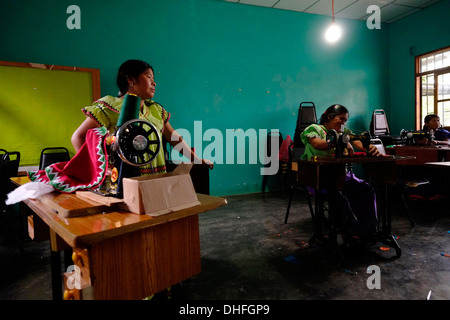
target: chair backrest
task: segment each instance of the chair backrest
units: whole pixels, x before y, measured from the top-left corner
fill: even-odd
[[[373,111],[372,117],[370,125],[370,132],[373,137],[376,137],[382,135],[390,135],[390,131],[386,115],[383,109],[377,109]]]
[[[17,176],[20,160],[20,152],[16,151],[12,151],[14,152],[7,152],[1,155],[0,160],[0,174],[3,180],[3,178],[4,178],[8,179],[12,177]]]
[[[0,196],[2,203],[6,198],[6,194],[13,189],[12,181],[11,183],[10,178],[18,175],[18,171],[20,162],[20,152],[16,151],[8,152],[1,154],[0,159]]]
[[[47,147],[49,148],[44,148],[41,152],[39,168],[39,170],[42,170],[48,166],[55,163],[69,161],[70,157],[68,149],[64,147]]]
[[[305,129],[307,127],[312,124],[317,123],[317,118],[316,113],[315,106],[313,102],[300,102],[299,108],[296,127],[294,137],[294,148],[304,147],[304,144],[301,142],[300,135]]]

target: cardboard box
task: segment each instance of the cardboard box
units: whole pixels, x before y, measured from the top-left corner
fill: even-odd
[[[123,199],[129,211],[140,214],[146,214],[152,216],[157,216],[195,206],[200,204],[189,173],[192,167],[192,164],[181,163],[174,171],[169,173],[135,177],[131,178],[125,178],[122,180],[123,186]]]

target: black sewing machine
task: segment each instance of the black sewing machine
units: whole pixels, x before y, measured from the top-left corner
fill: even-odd
[[[127,94],[124,98],[123,105],[119,117],[115,134],[107,136],[105,142],[107,147],[108,157],[108,172],[103,182],[95,192],[105,196],[111,196],[120,198],[123,196],[122,181],[123,178],[139,176],[140,172],[139,167],[150,164],[157,155],[161,146],[161,140],[159,132],[154,125],[145,120],[139,119],[139,111],[141,99],[134,95]]]
[[[371,137],[369,132],[365,132],[360,135],[349,134],[345,133],[338,133],[336,130],[332,129],[327,132],[326,140],[329,145],[336,148],[335,157],[340,158],[345,157],[349,157],[350,155],[348,151],[347,146],[348,142],[354,141],[356,140],[360,140],[364,148],[368,149],[371,142]]]
[[[408,146],[420,144],[420,145],[424,145],[424,143],[419,143],[417,142],[424,139],[428,139],[426,145],[430,145],[434,139],[434,134],[432,130],[430,131],[408,131],[404,129],[402,129],[400,133],[400,135],[401,139],[406,141],[406,145]]]

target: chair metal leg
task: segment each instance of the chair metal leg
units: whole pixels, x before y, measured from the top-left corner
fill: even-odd
[[[289,197],[288,205],[286,213],[284,222],[285,224],[287,223],[291,205],[292,203],[293,198],[295,189],[296,189],[295,187],[291,187],[291,191]],[[311,196],[309,193],[306,196],[310,212],[313,219],[314,221],[314,210],[312,205]]]
[[[412,227],[414,227],[415,224],[412,218],[412,215],[409,207],[406,201],[406,199],[404,194],[402,191],[401,196],[402,200],[407,214],[408,218],[410,221]]]
[[[307,194],[307,200],[311,215],[313,216],[314,214],[314,210],[312,205],[311,196],[310,194]]]
[[[284,223],[286,224],[288,219],[289,214],[292,201],[294,193],[294,189],[295,188],[291,187],[291,190],[289,198],[288,205],[285,217]]]

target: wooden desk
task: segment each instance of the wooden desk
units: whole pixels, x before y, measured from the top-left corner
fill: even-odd
[[[414,156],[416,159],[412,161],[398,161],[397,164],[400,165],[408,165],[412,166],[423,165],[427,162],[431,162],[450,161],[450,148],[443,146],[393,146],[386,149],[387,154],[399,156]]]
[[[450,161],[445,161],[441,162],[427,162],[423,165],[426,167],[432,168],[443,171],[442,177],[443,177],[444,184],[445,188],[445,200],[446,204],[450,204]]]
[[[339,223],[337,220],[338,214],[337,201],[338,191],[343,190],[346,177],[346,166],[349,164],[362,164],[367,175],[375,181],[381,181],[385,187],[382,196],[385,201],[384,210],[381,210],[381,227],[379,231],[378,240],[383,242],[393,247],[396,251],[397,257],[401,257],[401,249],[391,232],[391,216],[389,199],[388,185],[396,185],[398,176],[396,163],[399,161],[409,161],[414,160],[414,157],[384,156],[386,157],[337,158],[325,157],[317,157],[313,160],[299,160],[292,163],[292,170],[297,172],[297,180],[302,184],[311,187],[315,189],[316,205],[316,211],[313,217],[313,221],[315,226],[315,233],[310,241],[319,238],[323,238],[319,219],[323,214],[322,195],[321,190],[326,189],[328,192],[329,209],[328,207],[330,224],[328,239],[333,247],[336,248],[341,260],[343,257],[337,245],[337,227]]]
[[[214,209],[226,204],[226,200],[222,198],[198,194],[200,205],[161,216],[154,217],[121,211],[116,211],[79,217],[62,219],[45,204],[39,200],[29,199],[24,201],[49,227],[55,238],[51,240],[52,250],[61,250],[57,237],[73,249],[74,265],[80,268],[82,289],[67,290],[64,294],[65,298],[93,299],[142,299],[198,274],[201,270],[198,214]],[[19,186],[29,181],[27,177],[11,178]],[[53,192],[52,197],[76,197],[76,194],[64,194]]]
[[[383,157],[350,157],[346,158],[318,157],[314,160],[297,160],[292,163],[292,170],[297,171],[298,179],[305,183],[306,185],[316,189],[331,188],[343,189],[346,174],[345,169],[346,165],[351,164],[362,164],[369,175],[373,178],[389,184],[395,184],[397,180],[396,167],[391,165],[403,161],[411,161],[416,158],[412,156],[402,157],[404,156],[385,156]]]

